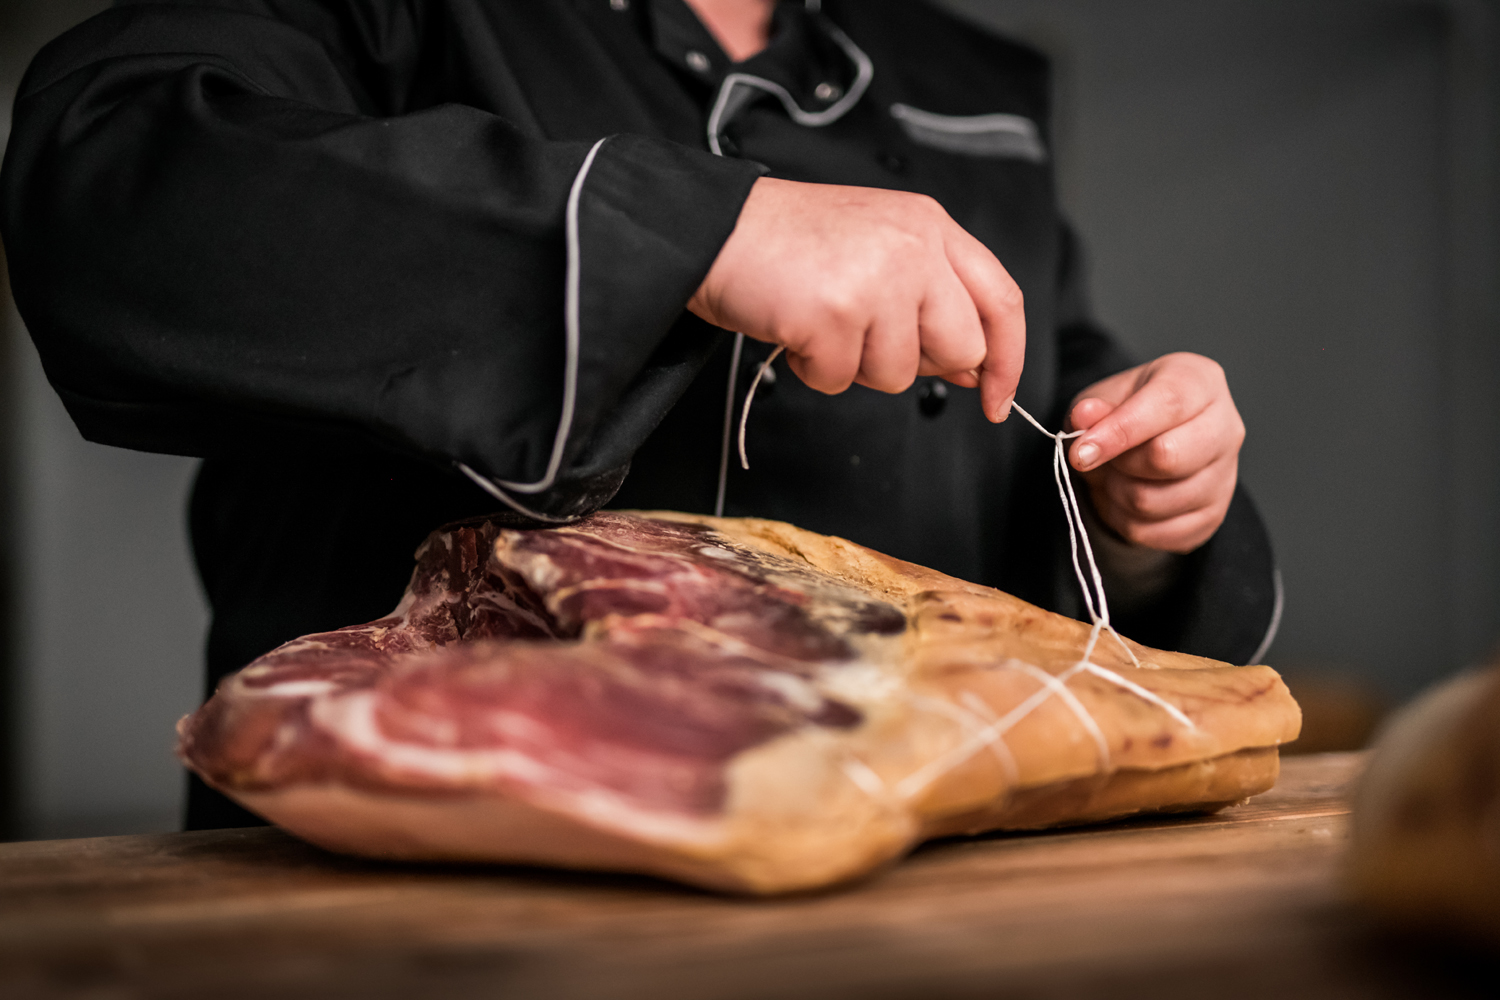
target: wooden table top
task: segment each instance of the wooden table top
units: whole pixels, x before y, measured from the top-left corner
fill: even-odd
[[[1217,816],[1146,820],[1068,832],[958,839],[929,844],[890,870],[853,887],[795,898],[751,900],[715,896],[646,878],[472,866],[401,866],[335,857],[267,828],[0,845],[0,997],[520,997],[738,1000],[765,997],[1259,997],[1470,996],[1472,967],[1380,935],[1340,895],[1340,860],[1347,835],[1349,787],[1361,764],[1358,754],[1287,758],[1277,789]]]

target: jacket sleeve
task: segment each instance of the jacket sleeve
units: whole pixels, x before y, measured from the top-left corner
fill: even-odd
[[[460,104],[415,100],[410,89],[429,46],[420,3],[218,1],[119,5],[62,37],[38,55],[21,86],[0,191],[0,216],[18,302],[52,381],[86,438],[118,446],[199,456],[382,448],[472,470],[528,509],[555,517],[582,514],[606,501],[623,476],[631,454],[686,386],[714,344],[711,327],[675,323],[728,235],[760,168],[643,136],[618,135],[593,142],[548,141],[537,128]]]
[[[1156,599],[1126,614],[1115,614],[1113,623],[1121,633],[1150,646],[1182,651],[1242,665],[1265,656],[1281,618],[1282,593],[1269,533],[1243,484],[1237,487],[1224,522],[1208,542],[1182,559],[1172,584]],[[1084,285],[1081,255],[1075,235],[1065,227],[1059,269],[1058,392],[1052,426],[1060,426],[1075,397],[1093,383],[1137,363],[1090,317]],[[1059,548],[1059,604],[1076,617],[1083,617],[1070,557]],[[1079,495],[1087,502],[1088,492],[1078,481]]]

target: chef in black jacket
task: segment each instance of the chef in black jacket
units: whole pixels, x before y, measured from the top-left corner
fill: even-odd
[[[35,59],[17,99],[0,206],[16,297],[51,380],[86,438],[107,444],[205,457],[191,505],[192,542],[214,613],[208,648],[209,684],[286,639],[383,615],[398,599],[420,538],[439,524],[497,508],[525,524],[574,518],[607,504],[770,517],[845,537],[1077,616],[1082,611],[1049,465],[1051,441],[1008,414],[1011,397],[1050,425],[1087,429],[1068,455],[1088,487],[1094,531],[1121,630],[1151,644],[1242,662],[1260,656],[1273,633],[1280,597],[1265,529],[1234,477],[1243,429],[1219,369],[1205,358],[1175,354],[1137,368],[1087,316],[1077,247],[1058,213],[1049,151],[1047,69],[1041,57],[914,0],[124,0],[53,43]],[[727,460],[727,422],[774,345],[786,346],[749,416],[750,472]],[[249,818],[199,784],[190,793],[189,826],[229,825]]]

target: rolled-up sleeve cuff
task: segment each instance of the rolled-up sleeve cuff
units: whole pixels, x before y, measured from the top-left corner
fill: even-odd
[[[1266,655],[1281,617],[1282,593],[1269,534],[1247,491],[1238,486],[1224,522],[1207,543],[1184,558],[1176,583],[1164,597],[1141,613],[1117,616],[1116,625],[1122,633],[1154,647],[1179,650],[1237,664],[1258,661]]]
[[[621,414],[621,404],[636,400],[668,403],[687,388],[693,373],[680,364],[652,364],[663,342],[733,230],[750,189],[765,170],[759,164],[717,157],[668,142],[627,135],[601,140],[590,150],[573,183],[565,219],[567,271],[564,301],[559,302],[566,355],[558,427],[546,470],[531,482],[499,480],[466,464],[460,467],[510,505],[548,518],[578,516],[609,500],[604,483],[618,484],[633,452],[664,413]],[[618,433],[607,424],[620,422],[639,433]]]

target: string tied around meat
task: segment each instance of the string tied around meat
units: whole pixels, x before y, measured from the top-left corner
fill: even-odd
[[[1141,666],[1137,656],[1112,625],[1104,584],[1089,538],[1083,513],[1067,465],[1066,442],[1082,435],[1083,431],[1051,432],[1018,403],[1012,401],[1011,408],[1035,428],[1054,442],[1052,466],[1060,500],[1068,526],[1072,564],[1093,626],[1080,663],[1090,663],[1102,630],[1109,633],[1135,666]],[[1080,547],[1088,565],[1089,575],[1087,579],[1080,558]]]
[[[1112,625],[1103,579],[1089,538],[1083,512],[1067,467],[1066,442],[1081,435],[1083,431],[1051,432],[1018,403],[1012,401],[1011,408],[1041,433],[1053,440],[1053,473],[1068,528],[1072,563],[1093,628],[1080,663],[1089,663],[1102,633],[1108,631],[1135,667],[1141,665],[1137,656]],[[742,470],[749,470],[746,437],[749,415],[756,391],[773,363],[784,351],[784,346],[777,346],[759,366],[746,394],[740,416],[737,441]],[[721,474],[720,504],[716,514],[722,516],[722,478]],[[1089,570],[1086,576],[1084,568],[1085,561]]]
[[[920,794],[931,782],[988,746],[1014,776],[1015,762],[1005,744],[1005,734],[1055,696],[1065,703],[1098,747],[1101,763],[1107,771],[1112,765],[1107,738],[1084,706],[1068,688],[1069,680],[1086,672],[1157,707],[1189,731],[1197,727],[1182,710],[1159,695],[1092,661],[1100,636],[1107,631],[1135,667],[1142,667],[1140,659],[1112,625],[1105,587],[1067,461],[1067,442],[1082,436],[1083,431],[1052,432],[1014,400],[1010,408],[1053,442],[1052,472],[1068,528],[1072,564],[1092,626],[1081,658],[1056,677],[1020,661],[1009,661],[1002,666],[1035,675],[1041,683],[1037,691],[999,718],[993,718],[986,705],[970,692],[965,692],[967,710],[991,716],[982,726],[964,725],[968,736],[957,745],[928,762],[890,787],[861,760],[846,761],[843,769],[853,783],[867,794],[883,800],[890,792],[905,800]],[[734,390],[744,337],[737,333],[731,364],[716,516],[723,516]],[[737,441],[741,467],[749,471],[746,438],[748,419],[757,388],[784,348],[779,346],[759,365],[748,389],[740,412]],[[941,708],[947,715],[955,707],[946,705]]]

